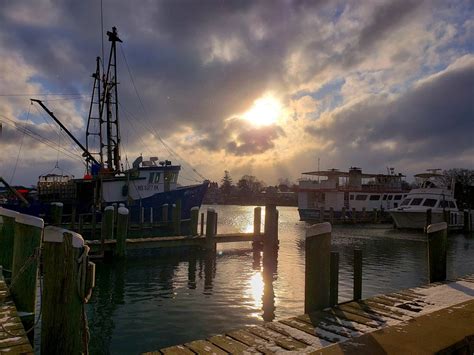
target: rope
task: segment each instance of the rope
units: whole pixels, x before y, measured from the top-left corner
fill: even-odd
[[[24,140],[25,134],[26,134],[23,130],[23,134],[22,136],[18,153],[14,168],[12,174],[10,178],[10,184],[11,184],[15,175],[21,152]],[[25,128],[26,128],[29,118],[31,107],[32,106],[29,106],[27,116],[27,118],[25,122]]]
[[[78,295],[81,300],[82,304],[82,314],[81,319],[83,331],[82,336],[84,354],[88,355],[88,346],[90,338],[90,333],[88,325],[87,315],[85,309],[85,305],[89,300],[92,294],[92,290],[91,288],[86,291],[87,274],[89,258],[88,254],[90,249],[88,246],[84,246],[81,254],[77,260],[78,267],[77,288]]]

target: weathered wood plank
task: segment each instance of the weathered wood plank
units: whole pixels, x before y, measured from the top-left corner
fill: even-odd
[[[168,348],[161,349],[161,353],[165,355],[194,355],[194,352],[187,348],[181,345],[177,345],[177,346],[168,347]]]
[[[282,335],[281,333],[276,332],[264,327],[257,326],[253,327],[250,327],[245,330],[269,341],[273,341],[275,344],[284,349],[292,351],[297,351],[306,347],[308,345],[290,337]]]
[[[264,339],[244,330],[235,330],[237,331],[228,332],[227,335],[257,350],[261,353],[266,354],[273,354],[276,352],[285,350],[280,347],[276,346],[274,342],[270,342]]]
[[[207,341],[203,340],[197,340],[185,344],[185,346],[192,350],[193,351],[198,354],[207,354],[222,355],[226,355],[227,353],[218,347]]]
[[[297,319],[313,326],[317,326],[321,328],[328,331],[348,338],[362,335],[364,333],[352,327],[349,327],[342,324],[337,324],[331,321],[331,318],[322,317],[320,314],[316,318],[314,313],[309,315],[303,315],[295,317]]]
[[[384,323],[382,322],[378,322],[369,318],[363,316],[357,315],[337,309],[330,309],[323,311],[329,314],[333,315],[339,318],[346,319],[353,322],[357,322],[358,323],[369,327],[374,328],[374,329],[384,325]]]
[[[229,353],[234,354],[243,354],[244,352],[249,353],[258,353],[254,350],[250,349],[250,347],[240,342],[225,335],[216,335],[208,339],[211,343],[223,349]]]
[[[279,322],[286,325],[304,332],[315,337],[325,341],[328,343],[332,343],[341,341],[345,341],[349,338],[338,334],[321,328],[318,323],[318,326],[311,325],[296,318],[292,318],[290,319],[286,319]]]
[[[361,309],[370,314],[375,314],[373,315],[388,317],[398,321],[402,321],[410,319],[411,317],[406,316],[398,312],[391,311],[389,308],[375,306],[362,301],[357,302],[352,302],[344,304],[343,307],[351,308],[356,309]]]

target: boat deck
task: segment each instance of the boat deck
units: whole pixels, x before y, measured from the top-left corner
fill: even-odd
[[[410,353],[423,354],[432,353],[448,349],[461,348],[472,352],[474,348],[474,274],[452,281],[438,283],[373,297],[362,301],[356,301],[340,304],[334,307],[313,313],[227,332],[221,335],[214,335],[205,340],[199,340],[146,353],[147,355],[162,354],[196,354],[261,353],[265,354],[289,352],[299,353],[344,354],[387,354]]]

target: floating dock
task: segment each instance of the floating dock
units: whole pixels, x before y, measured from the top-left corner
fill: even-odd
[[[23,325],[20,319],[15,305],[10,296],[10,293],[0,270],[0,354],[33,354],[33,350],[26,333]]]
[[[343,303],[334,307],[284,320],[266,323],[261,326],[253,326],[209,337],[205,340],[199,340],[146,353],[146,355],[165,354],[227,354],[260,353],[267,354],[288,352],[299,353],[340,354],[391,354],[406,353],[426,354],[444,351],[464,351],[471,354],[474,350],[474,274],[452,281],[442,282],[373,297],[365,300]]]

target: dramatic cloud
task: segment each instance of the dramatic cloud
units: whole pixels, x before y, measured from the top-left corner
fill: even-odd
[[[408,174],[425,167],[472,167],[472,157],[473,87],[472,57],[474,46],[473,3],[468,0],[436,1],[265,1],[156,1],[138,2],[103,0],[105,31],[116,25],[123,41],[118,50],[119,87],[123,158],[131,161],[140,153],[168,158],[184,164],[189,176],[195,174],[182,157],[209,178],[218,180],[225,168],[235,175],[252,173],[271,183],[284,175],[294,179],[320,156],[323,167],[345,167],[360,164],[365,170],[383,171],[388,163]],[[43,99],[48,106],[81,141],[85,140],[85,127],[96,56],[102,53],[100,33],[100,1],[19,0],[2,2],[0,17],[0,119],[3,124],[3,134],[0,138],[2,153],[0,173],[8,177],[17,165],[16,180],[31,184],[44,168],[54,167],[57,159],[78,177],[84,171],[76,159],[81,155],[49,119],[29,103],[30,96]],[[255,101],[270,94],[282,106],[277,121],[262,126],[243,119]],[[11,122],[19,122],[47,139],[48,145],[23,135]],[[74,160],[60,149],[76,156]],[[37,95],[47,93],[75,95]],[[109,44],[104,37],[105,53]],[[168,147],[160,143],[163,137]]]

